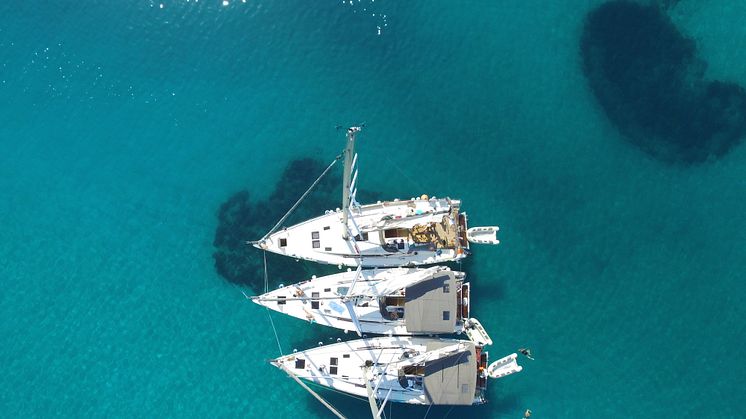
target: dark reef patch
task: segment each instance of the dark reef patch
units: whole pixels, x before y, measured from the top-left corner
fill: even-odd
[[[262,252],[250,245],[245,244],[247,240],[256,240],[262,237],[286,212],[324,170],[326,166],[319,161],[309,158],[293,160],[286,168],[267,201],[252,202],[247,190],[237,192],[221,205],[218,212],[219,223],[215,233],[214,241],[215,251],[213,255],[217,273],[232,283],[249,286],[256,292],[262,292],[264,285]],[[286,226],[323,214],[324,210],[340,207],[341,193],[341,180],[331,171],[319,183],[314,190],[285,222]],[[269,286],[274,289],[281,283],[294,283],[307,278],[312,274],[309,268],[313,268],[313,274],[321,275],[336,272],[336,268],[311,263],[297,262],[293,259],[267,252]],[[360,190],[358,196],[362,203],[379,200],[377,194]]]
[[[746,90],[739,85],[718,81],[707,81],[703,79],[706,63],[697,59],[695,42],[683,36],[657,5],[648,6],[625,0],[618,0],[605,3],[587,14],[581,41],[583,70],[592,90],[609,118],[630,141],[656,158],[671,162],[695,163],[724,155],[746,135]]]

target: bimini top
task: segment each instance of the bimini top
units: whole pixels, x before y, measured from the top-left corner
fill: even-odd
[[[453,333],[453,319],[457,312],[457,301],[454,295],[456,288],[456,281],[453,271],[442,271],[437,275],[425,281],[417,283],[406,288],[405,299],[406,327],[410,333]]]
[[[473,405],[476,388],[477,369],[476,352],[474,343],[465,341],[463,350],[447,355],[442,358],[426,361],[425,366],[423,385],[425,394],[430,404],[461,405]],[[427,343],[427,351],[439,349],[448,345],[447,342],[433,340]]]

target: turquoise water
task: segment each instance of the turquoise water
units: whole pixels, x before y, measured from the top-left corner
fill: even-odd
[[[311,156],[329,160],[344,144],[334,125],[367,121],[360,143],[361,186],[401,198],[424,193],[461,198],[473,224],[500,224],[502,245],[478,248],[467,266],[476,294],[473,310],[494,338],[493,358],[529,345],[537,361],[524,361],[525,372],[491,383],[488,406],[432,410],[427,417],[519,417],[529,407],[536,417],[743,417],[745,365],[740,351],[746,344],[746,245],[746,144],[717,160],[692,167],[658,162],[622,140],[599,108],[581,72],[578,45],[584,14],[602,2],[460,2],[330,1],[235,1],[223,7],[218,0],[87,2],[7,2],[0,5],[0,311],[0,415],[6,417],[64,416],[327,417],[328,412],[294,383],[265,362],[279,352],[265,313],[215,272],[212,257],[217,207],[234,192],[245,187],[257,198],[267,197],[289,159]],[[746,5],[737,2],[682,0],[669,12],[674,22],[697,42],[709,76],[746,84]],[[337,334],[290,319],[274,317],[285,352]],[[365,417],[366,403],[324,393],[350,417]],[[427,409],[394,405],[392,416],[424,417]]]

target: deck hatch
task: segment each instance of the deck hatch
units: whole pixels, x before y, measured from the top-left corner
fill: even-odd
[[[280,238],[279,243],[280,247],[287,247],[287,238]]]
[[[295,361],[295,368],[298,369],[304,369],[305,367],[305,360],[303,359],[297,358]]]
[[[312,247],[315,249],[320,248],[320,241],[318,240],[313,240],[312,243]]]
[[[395,228],[391,229],[388,229],[384,231],[384,237],[386,238],[390,238],[407,237],[409,234],[409,230],[405,228]]]
[[[312,296],[311,307],[313,309],[319,309],[319,303],[318,299],[319,295],[319,292],[312,292]]]

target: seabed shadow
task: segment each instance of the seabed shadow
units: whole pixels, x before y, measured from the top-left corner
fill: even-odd
[[[586,17],[580,44],[583,71],[593,92],[609,119],[630,142],[658,160],[688,165],[718,158],[726,154],[746,136],[746,89],[734,83],[704,80],[706,62],[698,58],[695,41],[682,34],[665,13],[665,8],[673,6],[671,2],[646,5],[626,0],[615,0],[603,4],[590,12]]]

